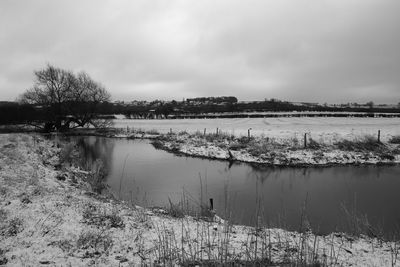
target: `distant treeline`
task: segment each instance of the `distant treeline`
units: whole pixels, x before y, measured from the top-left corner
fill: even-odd
[[[300,105],[282,101],[270,100],[250,102],[238,102],[235,97],[206,97],[204,98],[194,98],[181,101],[171,101],[167,102],[158,100],[138,104],[132,103],[128,104],[122,103],[114,103],[106,102],[99,104],[98,115],[103,117],[107,115],[118,114],[123,114],[131,118],[190,118],[213,117],[227,118],[236,117],[264,117],[267,115],[259,114],[250,115],[242,113],[263,112],[289,112],[293,111],[302,112],[306,111],[323,112],[354,112],[369,113],[371,117],[375,113],[391,113],[396,116],[400,113],[400,108],[362,107],[335,107],[319,105]],[[0,102],[0,124],[15,124],[42,121],[46,116],[44,108],[37,106],[12,102]],[[349,116],[342,114],[329,114],[326,116]],[[307,116],[316,116],[309,113]]]
[[[206,114],[222,114],[215,116],[235,117],[246,116],[248,115],[237,115],[240,113],[263,112],[287,112],[296,111],[301,112],[305,111],[328,112],[350,112],[375,113],[400,113],[400,109],[396,108],[362,107],[353,108],[349,107],[333,107],[317,105],[296,105],[292,103],[272,100],[252,102],[228,102],[210,103],[208,100],[203,103],[191,100],[179,102],[174,101],[166,103],[158,102],[153,102],[148,105],[140,105],[133,106],[127,105],[121,113],[132,118],[179,118],[184,117],[188,118],[195,117],[210,117]],[[232,115],[223,114],[221,113],[237,113]]]

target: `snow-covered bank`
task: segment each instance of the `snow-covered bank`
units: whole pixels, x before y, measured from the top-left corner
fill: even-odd
[[[305,145],[303,140],[295,138],[285,139],[278,139],[263,137],[253,137],[249,138],[245,137],[238,138],[231,136],[222,134],[218,135],[214,134],[209,135],[181,133],[183,134],[172,134],[160,136],[154,143],[155,147],[175,153],[184,155],[243,162],[267,165],[286,166],[323,166],[353,164],[393,164],[400,163],[400,148],[399,144],[386,143],[378,142],[373,136],[367,136],[354,140],[340,140],[336,143],[330,144],[319,143],[308,137]]]
[[[302,233],[290,232],[280,229],[264,228],[261,221],[258,228],[232,225],[222,220],[203,221],[189,216],[176,218],[159,209],[144,209],[95,194],[86,180],[90,173],[74,166],[74,162],[69,159],[68,146],[62,143],[60,147],[38,136],[24,135],[0,135],[0,262],[12,266],[30,265],[37,266],[42,264],[51,265],[81,266],[85,265],[108,266],[136,266],[142,264],[158,264],[200,263],[208,260],[220,262],[254,263],[257,258],[265,265],[269,262],[279,263],[288,262],[317,262],[331,266],[337,265],[350,266],[391,266],[398,251],[395,243],[368,238],[354,238],[341,234],[332,234],[328,236],[314,236],[305,226]]]

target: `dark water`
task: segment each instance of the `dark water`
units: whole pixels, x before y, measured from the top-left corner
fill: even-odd
[[[400,222],[400,166],[347,166],[323,168],[276,168],[256,169],[246,164],[235,164],[230,167],[229,162],[181,157],[156,149],[146,141],[102,138],[98,137],[81,137],[80,144],[85,149],[87,160],[101,159],[108,170],[107,183],[115,196],[146,206],[169,206],[169,199],[178,204],[184,194],[186,201],[196,206],[203,191],[203,200],[208,203],[209,198],[214,198],[214,206],[218,214],[240,224],[255,225],[257,213],[263,223],[298,231],[302,214],[307,216],[312,228],[315,232],[324,233],[349,229],[349,217],[344,210],[367,218],[372,225],[382,227],[387,235],[396,231]]]

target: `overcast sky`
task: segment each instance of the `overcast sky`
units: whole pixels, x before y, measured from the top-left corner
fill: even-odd
[[[144,100],[163,99],[167,100],[203,96],[235,95],[241,100],[262,100],[266,98],[277,98],[282,100],[337,103],[352,102],[400,103],[400,0],[291,0],[229,1],[213,0],[151,1],[118,0],[100,1],[71,0],[57,1],[52,0],[40,1],[0,0],[0,100],[13,100],[33,84],[33,71],[45,67],[47,63],[76,72],[83,70],[107,87],[114,100]]]

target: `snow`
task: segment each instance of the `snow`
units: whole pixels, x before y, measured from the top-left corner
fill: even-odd
[[[345,117],[341,118],[333,117],[282,117],[280,118],[246,118],[224,119],[176,119],[148,120],[120,119],[114,120],[114,126],[118,128],[140,129],[148,131],[151,130],[156,130],[162,133],[167,133],[171,130],[176,133],[183,131],[194,133],[199,130],[202,134],[205,128],[207,133],[215,133],[217,128],[221,131],[230,135],[241,136],[247,136],[249,128],[252,136],[264,136],[277,139],[300,138],[306,133],[314,139],[318,141],[322,141],[326,143],[332,143],[340,139],[352,139],[360,136],[369,135],[377,136],[380,129],[382,141],[388,140],[391,136],[400,135],[400,118],[365,118]]]
[[[44,264],[54,266],[134,266],[155,263],[177,265],[180,260],[202,259],[221,260],[221,258],[249,260],[255,255],[267,257],[276,263],[301,261],[310,263],[315,259],[330,266],[392,266],[392,261],[398,252],[398,244],[367,237],[356,238],[343,234],[333,234],[326,236],[316,236],[306,230],[302,233],[286,231],[282,229],[269,229],[260,225],[258,228],[236,225],[230,225],[227,221],[217,217],[209,222],[192,217],[173,218],[163,209],[146,209],[91,192],[90,187],[83,179],[88,172],[64,163],[62,171],[54,169],[59,163],[60,149],[51,142],[37,135],[13,134],[2,134],[0,138],[0,261],[10,266],[38,266]],[[198,148],[200,152],[207,156],[220,157],[226,156],[225,151],[215,147],[211,149]],[[103,219],[112,214],[123,221],[123,227],[113,227]],[[85,217],[102,218],[99,225],[86,223]],[[91,235],[96,239],[85,240]],[[55,178],[65,176],[65,180]],[[188,146],[187,150],[196,149]],[[400,265],[397,261],[395,267]]]

